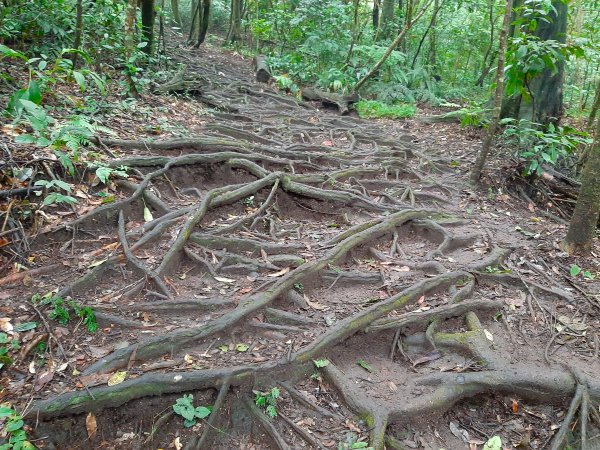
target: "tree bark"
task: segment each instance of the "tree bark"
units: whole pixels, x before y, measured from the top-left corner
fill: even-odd
[[[375,30],[375,34],[377,34],[379,26],[380,18],[380,0],[374,0],[373,5],[372,15],[372,19],[373,29]]]
[[[132,57],[136,47],[136,24],[137,4],[137,0],[128,0],[127,2],[124,26],[124,47],[126,64],[129,64],[130,58]],[[139,95],[135,83],[132,78],[129,70],[125,70],[126,76],[129,86],[129,92],[131,96],[137,98]]]
[[[143,42],[146,42],[147,44],[143,49],[144,52],[148,54],[152,54],[152,50],[154,37],[154,23],[155,17],[154,4],[154,0],[141,0],[141,8],[142,30]]]
[[[506,0],[506,8],[500,37],[498,55],[498,63],[496,75],[496,86],[494,98],[494,107],[491,121],[486,138],[473,166],[470,176],[470,182],[476,185],[479,181],[497,129],[499,125],[501,113],[502,99],[504,88],[504,68],[508,34],[510,25],[513,6],[513,0]]]
[[[174,21],[177,26],[181,29],[183,24],[182,23],[181,16],[179,10],[179,0],[170,0],[170,4]]]
[[[525,101],[524,96],[516,95],[506,99],[502,109],[501,118],[511,117],[517,119],[526,119],[545,126],[551,123],[557,123],[563,114],[563,83],[565,63],[563,59],[558,59],[555,64],[555,70],[547,68],[534,77],[526,81],[528,90],[531,95],[531,100]],[[552,5],[554,9],[550,11],[548,20],[537,20],[537,26],[534,35],[542,40],[553,40],[562,43],[566,42],[568,11],[568,5],[562,0],[553,0]]]
[[[74,41],[73,48],[80,51],[83,31],[83,9],[82,0],[77,0],[76,7],[76,20]],[[75,69],[77,65],[79,54],[74,52],[73,61],[73,69]]]
[[[242,0],[231,0],[230,25],[228,34],[225,42],[234,43],[239,41],[241,37],[241,21],[243,5]]]
[[[394,25],[394,13],[396,2],[396,0],[382,0],[381,26],[381,38],[387,38],[392,34]]]
[[[600,120],[596,120],[596,127],[594,139],[586,164],[582,173],[581,186],[576,205],[565,240],[563,242],[563,247],[566,252],[570,254],[578,253],[581,254],[588,254],[591,250],[593,239],[596,233],[596,227],[600,213]]]
[[[202,0],[202,7],[200,12],[201,18],[198,38],[195,47],[198,48],[205,40],[208,28],[211,2],[211,0]]]

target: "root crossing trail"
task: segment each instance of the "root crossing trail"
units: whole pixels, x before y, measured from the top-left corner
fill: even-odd
[[[507,446],[527,437],[538,449],[559,439],[561,419],[527,405],[567,407],[573,397],[575,415],[594,418],[600,391],[597,356],[580,364],[556,352],[555,324],[561,320],[559,308],[594,308],[564,288],[531,270],[523,274],[520,250],[501,245],[487,226],[462,209],[464,178],[441,152],[424,151],[418,143],[427,137],[398,133],[387,135],[378,123],[323,110],[253,82],[249,63],[213,53],[212,58],[188,58],[188,70],[205,80],[191,101],[202,102],[208,109],[202,134],[155,140],[101,140],[116,156],[110,167],[129,166],[133,176],[118,183],[119,197],[44,235],[59,260],[68,252],[70,264],[52,275],[61,297],[70,296],[94,308],[103,331],[76,341],[55,357],[78,371],[73,378],[56,376],[35,393],[26,414],[38,421],[37,434],[56,447],[165,448],[175,441],[185,449],[231,448],[260,449],[332,448],[361,441],[378,450],[386,448],[467,448],[463,434],[480,443],[499,433]],[[210,415],[188,429],[170,406],[187,393],[194,394],[194,406],[211,406]],[[276,417],[268,417],[256,398],[277,388]],[[592,353],[596,342],[572,326],[570,334]],[[521,428],[492,423],[502,414],[513,418]],[[91,439],[85,425],[90,411],[99,430]],[[106,383],[117,371],[127,373],[124,383]],[[461,407],[475,397],[477,409]],[[573,414],[562,425],[571,430]]]

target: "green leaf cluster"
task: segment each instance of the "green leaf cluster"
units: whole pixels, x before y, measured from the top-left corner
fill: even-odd
[[[187,394],[176,400],[176,403],[172,407],[174,412],[184,418],[184,427],[193,427],[196,423],[197,419],[203,419],[209,416],[212,411],[212,407],[206,407],[202,406],[196,407],[193,406],[193,395]]]

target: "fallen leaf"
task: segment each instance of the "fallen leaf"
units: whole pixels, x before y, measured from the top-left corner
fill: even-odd
[[[451,421],[449,424],[450,431],[451,431],[453,435],[462,440],[466,443],[470,440],[468,431],[459,427],[458,423]]]
[[[188,354],[187,353],[184,357],[184,361],[189,364],[193,364],[194,362],[194,360],[192,356]]]
[[[97,430],[97,421],[95,416],[91,411],[86,417],[86,429],[90,440],[94,438],[96,436]]]
[[[110,377],[107,382],[108,386],[112,386],[117,385],[123,382],[127,376],[127,372],[125,371],[117,371],[111,376]]]
[[[51,371],[47,370],[47,371],[42,372],[38,377],[35,382],[34,389],[37,393],[38,392],[49,382],[53,379],[54,373],[55,372]]]
[[[407,266],[403,266],[399,267],[392,267],[391,269],[398,272],[409,272],[410,270],[411,269]]]
[[[144,215],[144,221],[147,222],[154,220],[153,216],[150,210],[146,205],[144,208],[143,217]]]
[[[388,381],[388,386],[390,390],[390,391],[395,392],[399,389],[398,388],[395,383],[394,384],[391,380],[389,383]]]
[[[421,357],[420,357],[413,360],[413,367],[416,367],[417,365],[432,361],[439,359],[442,355],[439,351],[435,350]]]
[[[0,330],[8,333],[13,331],[13,326],[11,323],[11,318],[7,317],[3,317],[5,318],[0,318]]]
[[[176,437],[173,441],[172,443],[175,449],[176,450],[181,450],[183,446],[183,445],[180,441],[180,437]]]
[[[283,275],[284,275],[290,271],[290,268],[288,267],[285,268],[277,272],[270,274],[269,274],[266,276],[273,277],[279,277]]]
[[[515,413],[515,414],[519,412],[519,404],[517,400],[513,399],[512,398],[512,403],[511,408],[513,413]]]
[[[493,342],[493,336],[491,332],[490,332],[486,329],[483,330],[486,337],[489,341]]]
[[[317,302],[314,302],[310,301],[310,300],[306,294],[304,294],[304,299],[308,305],[312,308],[316,310],[322,310],[320,311],[326,310],[329,308],[328,307]]]
[[[220,282],[229,283],[234,283],[235,281],[236,280],[224,277],[215,276],[214,279]]]

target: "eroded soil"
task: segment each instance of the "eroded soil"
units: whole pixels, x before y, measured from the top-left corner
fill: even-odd
[[[109,165],[131,167],[127,182],[117,180],[106,190],[116,201],[101,205],[100,186],[83,190],[78,213],[47,208],[44,227],[28,244],[34,257],[29,266],[51,270],[3,284],[1,314],[15,324],[42,320],[29,302],[33,294],[53,291],[94,309],[101,330],[92,334],[74,320],[64,327],[51,320],[18,336],[24,345],[41,335],[51,336],[45,353],[26,355],[2,373],[2,401],[10,401],[25,412],[30,434],[40,448],[338,448],[339,443],[367,442],[375,448],[476,449],[493,435],[500,436],[505,447],[548,449],[579,383],[586,385],[595,409],[599,398],[598,284],[568,275],[573,262],[593,272],[598,270],[597,259],[569,259],[557,246],[566,228],[539,214],[539,206],[522,202],[495,170],[488,174],[489,188],[475,192],[466,184],[468,168],[480,144],[480,135],[451,124],[426,124],[416,119],[403,121],[363,120],[300,101],[254,81],[250,61],[209,48],[197,50],[178,49],[189,70],[207,80],[200,97],[145,96],[128,117],[110,116],[105,121],[123,140],[101,139],[114,155]],[[178,398],[193,393],[195,406],[214,406],[211,416],[186,429],[171,408]],[[263,392],[279,387],[276,418],[269,418],[255,403],[256,390]],[[598,445],[596,423],[587,430],[590,445]],[[118,372],[126,372],[126,380],[118,385],[108,381]],[[489,166],[499,168],[507,156],[500,154]],[[96,419],[96,433],[90,433],[89,416]],[[581,438],[575,425],[572,443]]]

